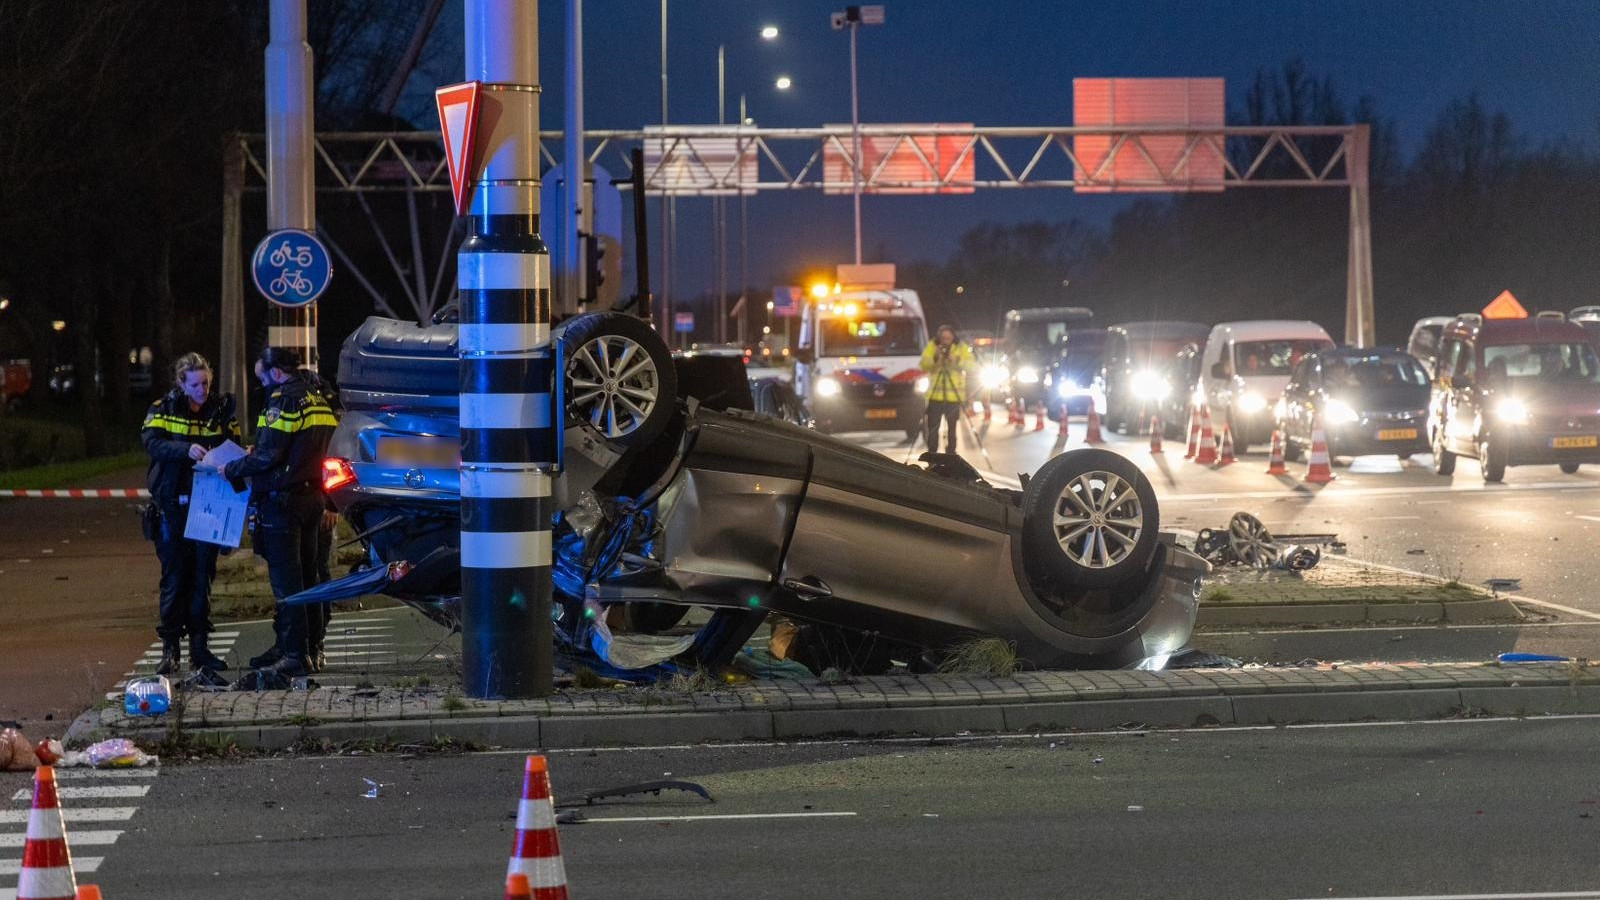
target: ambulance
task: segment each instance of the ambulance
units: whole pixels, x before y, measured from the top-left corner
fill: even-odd
[[[900,431],[912,439],[922,430],[929,380],[919,366],[920,356],[929,338],[921,302],[915,290],[887,288],[846,288],[836,285],[831,289],[813,289],[802,314],[795,358],[795,391],[810,414],[814,428],[827,433],[859,431]]]

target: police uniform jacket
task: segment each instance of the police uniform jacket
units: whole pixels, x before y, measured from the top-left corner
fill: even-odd
[[[257,422],[256,442],[248,456],[229,462],[223,473],[231,479],[252,478],[252,495],[256,498],[283,495],[306,489],[320,489],[322,462],[337,421],[325,397],[299,372],[272,388]]]
[[[153,500],[165,506],[175,505],[191,491],[195,461],[188,456],[190,444],[197,444],[209,450],[230,439],[238,440],[240,433],[234,414],[236,403],[231,393],[209,397],[198,412],[192,412],[188,397],[175,388],[150,405],[141,430],[141,440],[150,457],[147,482]]]

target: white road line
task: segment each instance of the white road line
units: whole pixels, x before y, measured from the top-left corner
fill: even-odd
[[[79,857],[74,855],[72,861],[74,874],[78,875],[96,872],[104,861],[104,857]],[[20,875],[21,859],[17,860],[0,860],[0,875]],[[0,900],[6,896],[0,891]],[[15,898],[14,890],[10,897]]]
[[[625,817],[583,817],[581,824],[598,823],[629,823],[652,822],[764,819],[849,817],[857,816],[857,812],[801,812],[797,813],[771,813],[704,815]]]
[[[73,830],[68,834],[69,846],[76,848],[80,846],[105,846],[114,844],[124,832],[119,830],[93,831]],[[23,848],[26,840],[26,833],[0,833],[0,848]]]
[[[1419,520],[1423,517],[1415,515],[1397,515],[1393,516],[1365,516],[1362,521],[1402,520]]]
[[[1311,500],[1318,499],[1358,499],[1367,497],[1421,494],[1456,493],[1466,495],[1487,495],[1514,492],[1548,491],[1555,492],[1587,491],[1600,489],[1600,484],[1574,484],[1557,482],[1499,485],[1493,487],[1473,486],[1396,487],[1374,488],[1324,489],[1318,491],[1282,490],[1221,493],[1157,494],[1159,502],[1189,502],[1246,499],[1274,499],[1278,498]]]
[[[1575,518],[1595,522],[1600,522],[1600,516],[1576,515]]]
[[[138,807],[69,807],[62,810],[66,823],[121,821],[130,820]],[[0,810],[0,824],[25,824],[28,820],[31,809],[18,809],[16,810]]]
[[[119,785],[115,786],[81,787],[65,786],[58,787],[57,791],[59,799],[94,799],[144,797],[150,790],[149,785]],[[27,788],[16,792],[11,798],[15,801],[30,800],[32,796],[32,788]]]
[[[136,768],[116,769],[56,769],[55,773],[57,780],[114,779],[137,778],[155,778],[161,773],[156,765]]]
[[[1558,890],[1544,894],[1409,894],[1402,897],[1318,897],[1317,900],[1600,900],[1600,890]]]
[[[1590,891],[1488,894],[1426,895],[1409,895],[1384,897],[1338,898],[1317,898],[1317,900],[1600,900],[1600,889]]]

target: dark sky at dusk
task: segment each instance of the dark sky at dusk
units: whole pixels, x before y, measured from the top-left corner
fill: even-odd
[[[1066,125],[1071,123],[1071,80],[1083,76],[1223,76],[1231,105],[1240,102],[1256,71],[1299,56],[1314,76],[1330,76],[1347,105],[1366,93],[1376,98],[1381,115],[1394,120],[1407,159],[1445,104],[1478,90],[1489,110],[1508,112],[1519,135],[1536,144],[1564,136],[1593,147],[1600,139],[1600,3],[1595,0],[1374,0],[1197,0],[1107,3],[925,0],[888,0],[886,25],[864,28],[859,39],[862,122],[971,122],[983,125]],[[727,45],[729,121],[743,92],[752,116],[763,126],[798,127],[849,121],[849,37],[830,28],[828,15],[844,5],[826,0],[669,0],[669,113],[674,124],[716,122],[716,46]],[[882,245],[893,261],[944,260],[961,232],[982,221],[1083,218],[1103,222],[1124,200],[1042,189],[946,198],[867,198],[863,204],[868,261]],[[587,128],[632,128],[660,122],[660,4],[655,0],[585,0]],[[750,284],[765,285],[800,266],[848,261],[851,248],[850,199],[809,193],[764,194],[750,201]],[[561,128],[565,5],[561,0],[540,3],[544,126]],[[682,202],[678,282],[697,291],[712,285],[709,249],[694,253],[696,240],[710,241],[705,199]],[[460,48],[460,0],[448,9],[435,39]],[[795,89],[781,94],[771,86],[780,73],[794,78]],[[763,41],[757,33],[767,23],[782,29],[778,41]],[[738,263],[737,228],[732,230],[731,265]],[[440,57],[460,59],[456,48]]]

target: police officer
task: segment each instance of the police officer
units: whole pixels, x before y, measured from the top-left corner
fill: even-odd
[[[941,419],[947,423],[947,453],[956,453],[956,433],[957,421],[967,397],[967,374],[976,367],[975,357],[965,343],[960,342],[954,328],[949,325],[940,325],[933,340],[925,348],[920,359],[919,367],[930,375],[926,414],[927,445],[930,452],[937,452]]]
[[[233,395],[212,395],[213,372],[207,360],[198,353],[187,353],[174,362],[174,387],[149,407],[141,432],[141,440],[150,457],[147,481],[152,501],[146,512],[147,536],[154,541],[161,568],[158,634],[164,643],[157,674],[173,674],[180,665],[180,638],[188,634],[191,666],[196,669],[226,670],[227,664],[208,650],[208,635],[212,630],[209,595],[219,549],[218,545],[184,538],[195,463],[226,440],[239,438]]]
[[[256,442],[247,456],[229,463],[223,471],[230,479],[251,478],[251,501],[257,512],[256,550],[267,562],[271,585],[278,602],[274,617],[275,645],[250,661],[253,668],[265,668],[289,678],[310,673],[311,618],[305,606],[286,607],[281,601],[317,583],[318,529],[325,508],[321,485],[321,464],[337,421],[324,397],[301,372],[299,354],[289,348],[269,347],[262,352],[255,371],[269,394],[257,424]]]

